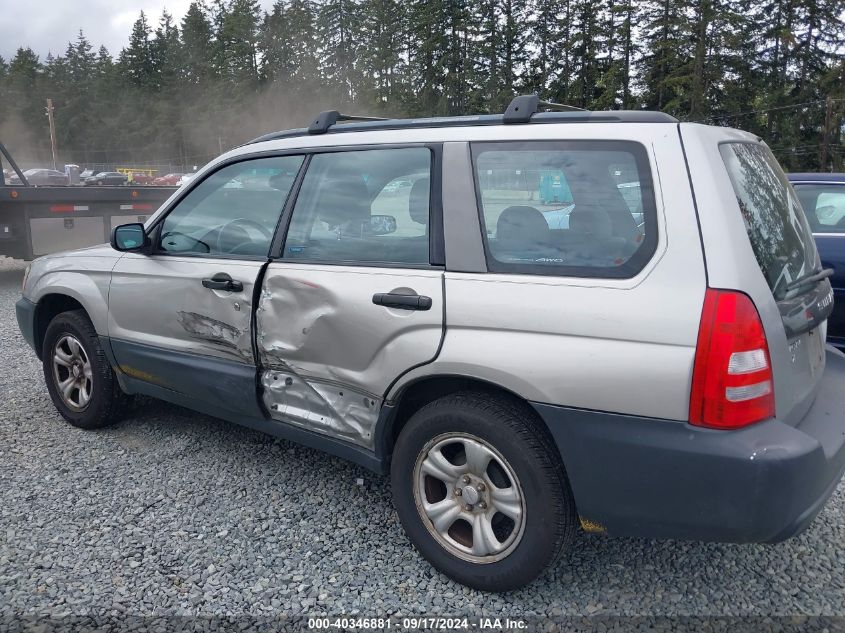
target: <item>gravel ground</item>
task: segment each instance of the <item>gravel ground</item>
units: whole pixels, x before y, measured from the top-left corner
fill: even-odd
[[[19,334],[13,313],[22,278],[21,265],[0,258],[0,394],[0,622],[27,615],[103,614],[109,616],[219,615],[279,618],[301,614],[562,616],[569,615],[829,615],[845,616],[845,487],[841,485],[821,515],[803,535],[777,546],[747,546],[618,539],[581,535],[560,563],[528,588],[505,595],[482,594],[454,583],[433,570],[410,546],[392,508],[388,481],[341,460],[164,403],[139,398],[127,420],[114,427],[93,433],[77,430],[63,422],[47,398],[39,363]]]

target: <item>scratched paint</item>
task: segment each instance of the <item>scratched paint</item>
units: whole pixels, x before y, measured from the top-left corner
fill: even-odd
[[[248,329],[242,329],[214,318],[193,312],[178,311],[177,320],[184,330],[194,338],[220,345],[233,350],[243,357],[252,358],[252,350]]]

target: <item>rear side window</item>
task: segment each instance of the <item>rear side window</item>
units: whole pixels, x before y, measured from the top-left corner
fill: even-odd
[[[815,249],[810,229],[800,204],[784,173],[769,149],[761,143],[738,142],[721,144],[720,151],[732,183],[753,251],[770,288],[776,297],[782,296],[790,282],[811,272],[815,263]]]
[[[655,251],[657,240],[654,192],[645,147],[635,142],[613,141],[545,141],[533,142],[476,143],[472,146],[477,192],[480,208],[488,267],[490,271],[565,276],[627,278],[639,272]]]

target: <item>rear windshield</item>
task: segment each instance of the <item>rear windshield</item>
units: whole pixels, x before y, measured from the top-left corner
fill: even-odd
[[[720,150],[732,183],[754,253],[762,271],[776,297],[784,295],[789,282],[811,273],[814,267],[816,251],[810,229],[800,204],[784,173],[769,149],[761,143],[738,142],[722,144]]]

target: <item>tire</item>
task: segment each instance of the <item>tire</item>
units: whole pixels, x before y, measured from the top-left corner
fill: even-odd
[[[98,429],[117,422],[131,399],[120,388],[113,371],[100,345],[99,338],[92,324],[83,310],[61,312],[48,324],[42,347],[42,363],[45,382],[54,405],[65,420],[74,426],[83,429]],[[71,377],[79,375],[67,398],[63,396],[59,383],[66,384]],[[78,354],[74,350],[74,340],[81,350]],[[57,361],[55,357],[61,357],[62,362]]]
[[[394,502],[401,522],[412,543],[434,567],[460,583],[485,591],[510,591],[530,583],[560,556],[573,538],[577,524],[577,512],[559,452],[531,408],[517,400],[496,393],[460,392],[437,399],[417,411],[400,432],[392,457],[391,480]],[[460,503],[459,514],[447,531],[437,529],[425,508],[444,521],[441,526],[448,525],[457,510],[449,506]],[[460,473],[453,487],[444,484],[456,473]],[[490,459],[485,469],[472,469],[471,463],[483,464]],[[433,467],[438,476],[430,476],[427,470]],[[476,456],[467,461],[466,454]]]

